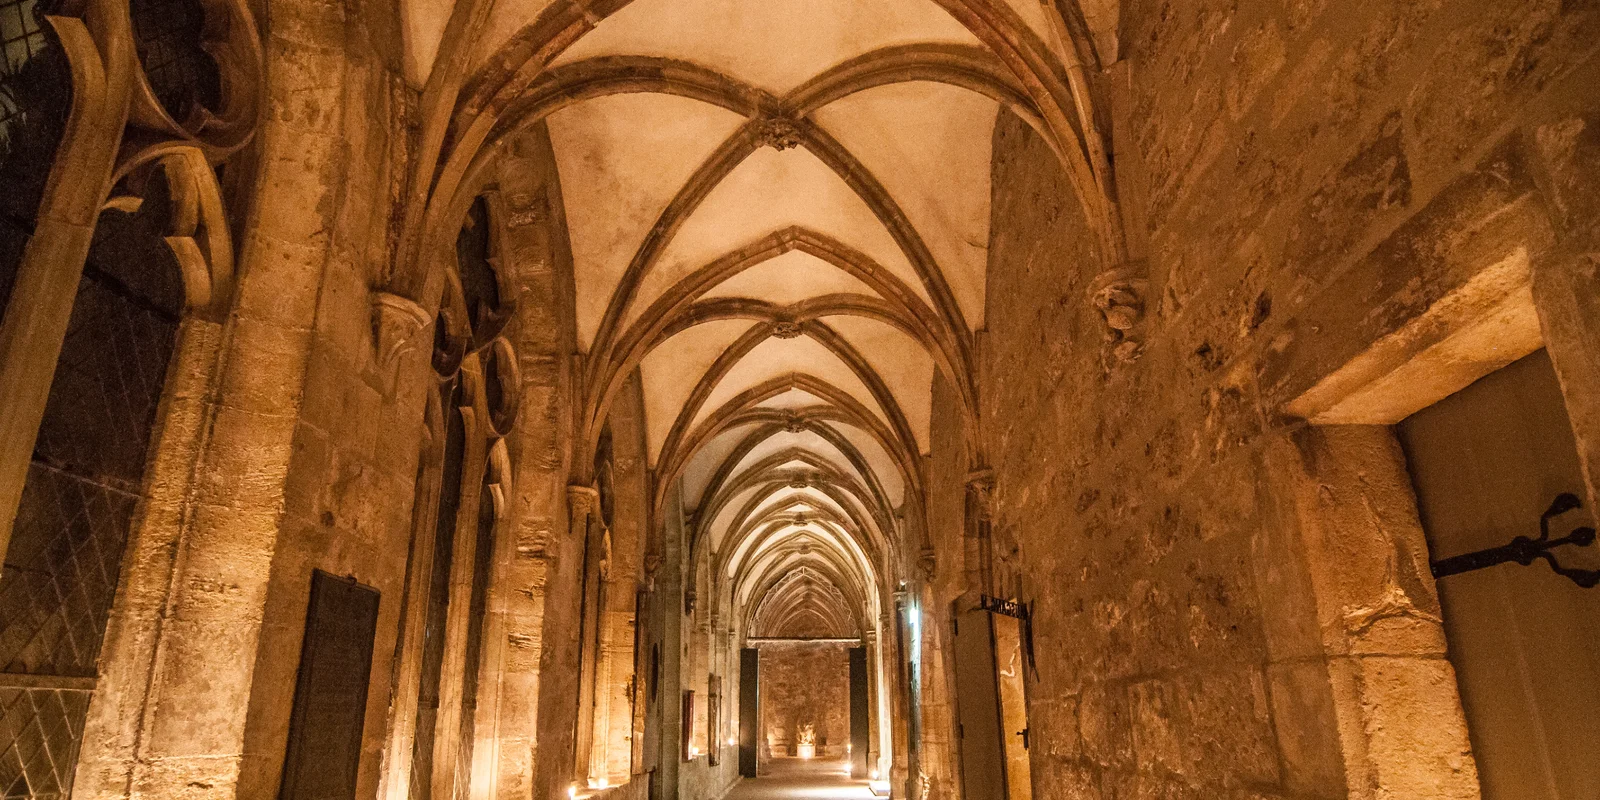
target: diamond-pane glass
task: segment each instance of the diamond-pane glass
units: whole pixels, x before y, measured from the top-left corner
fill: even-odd
[[[176,336],[181,288],[174,264],[159,235],[166,223],[164,188],[155,181],[146,197],[147,209],[136,215],[108,214],[100,224],[81,280],[0,578],[0,673],[50,677],[93,678],[118,580],[126,541],[139,501],[147,452]],[[89,695],[82,689],[0,688],[0,800],[67,797]]]
[[[49,689],[0,688],[0,800],[63,800],[67,798],[90,695],[86,692]]]

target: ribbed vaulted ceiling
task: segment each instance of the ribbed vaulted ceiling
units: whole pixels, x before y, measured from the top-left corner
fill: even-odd
[[[655,511],[680,484],[691,520],[694,557],[732,586],[735,605],[756,635],[856,635],[871,627],[903,508],[920,506],[921,457],[929,448],[931,386],[936,370],[946,375],[971,418],[973,332],[984,323],[992,135],[1002,105],[1045,131],[1028,91],[984,42],[1007,41],[1033,59],[1051,51],[1044,7],[1028,0],[777,0],[639,0],[545,5],[541,0],[500,0],[487,6],[476,75],[462,107],[478,110],[453,122],[452,142],[487,140],[536,118],[545,120],[554,146],[575,268],[578,345],[585,353],[586,436],[592,439],[621,378],[639,368],[644,388],[649,462],[656,480]],[[416,81],[424,80],[449,14],[417,2],[407,19]],[[978,17],[1000,20],[981,42],[971,26]],[[948,10],[965,4],[985,7],[961,22]]]

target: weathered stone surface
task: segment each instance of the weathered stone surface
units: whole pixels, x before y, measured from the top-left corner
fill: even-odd
[[[705,52],[638,27],[651,3],[552,3],[542,17],[500,4],[424,9],[421,22],[382,5],[321,1],[263,5],[261,119],[247,148],[226,153],[222,192],[235,252],[232,296],[184,314],[148,463],[121,577],[98,668],[76,792],[85,797],[271,798],[279,789],[312,570],[353,577],[381,592],[356,795],[407,797],[418,724],[437,726],[432,792],[501,798],[718,798],[735,781],[740,646],[769,618],[808,634],[861,636],[872,673],[870,763],[906,800],[952,800],[984,789],[963,783],[963,709],[997,665],[958,663],[951,614],[983,595],[1021,603],[1027,639],[996,662],[1026,684],[1031,782],[1012,775],[1011,798],[1475,798],[1480,788],[1404,455],[1386,427],[1541,346],[1559,376],[1590,496],[1600,501],[1600,7],[1571,0],[1141,0],[1047,5],[943,0],[920,22],[867,8],[822,36],[832,19],[748,32],[774,4],[712,22]],[[840,757],[848,740],[844,644],[764,645],[762,756],[790,755],[800,724],[815,725],[819,756]],[[87,216],[63,228],[42,212],[30,245],[65,253],[88,240]],[[457,513],[453,551],[433,553],[441,509]],[[444,642],[438,687],[422,686],[427,642]],[[121,135],[130,154],[160,127],[140,116]],[[477,525],[493,530],[483,571],[474,564]],[[456,415],[463,453],[442,481]],[[31,448],[8,433],[6,470]],[[908,45],[849,62],[877,40]],[[412,35],[437,22],[438,53]],[[374,318],[375,295],[407,314]],[[64,181],[62,198],[102,181]]]
[[[846,644],[798,643],[764,643],[760,649],[760,694],[762,759],[798,756],[799,733],[808,726],[814,735],[815,757],[838,759],[845,757],[849,743],[849,676]]]

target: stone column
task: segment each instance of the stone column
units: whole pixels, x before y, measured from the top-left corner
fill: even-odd
[[[930,795],[936,798],[953,798],[959,794],[952,779],[956,724],[951,694],[947,633],[950,629],[949,617],[937,603],[937,593],[930,583],[922,583],[920,593],[924,611],[921,658],[920,761],[929,781]]]
[[[660,626],[660,672],[657,697],[660,743],[656,749],[658,795],[651,800],[677,800],[684,744],[681,735],[681,692],[685,689],[683,679],[684,577],[687,531],[682,519],[682,503],[679,491],[669,491],[662,526],[662,565],[657,574],[655,618],[651,623]]]
[[[880,727],[883,723],[878,705],[881,688],[879,679],[880,655],[876,630],[869,628],[863,631],[862,643],[866,650],[869,677],[867,690],[869,715],[868,756],[868,766],[869,774],[878,769],[882,753],[879,737]]]
[[[409,797],[422,679],[422,666],[428,601],[437,537],[437,523],[444,472],[445,413],[437,405],[438,392],[432,392],[435,401],[428,404],[432,421],[420,459],[412,517],[412,539],[400,629],[397,638],[388,728],[378,788],[378,797],[384,800],[402,800]]]
[[[587,762],[587,777],[592,786],[608,780],[611,684],[616,644],[612,639],[607,608],[610,601],[612,548],[610,529],[605,529],[601,538],[597,570],[595,575],[597,587],[594,593],[593,632],[592,642],[595,662],[592,681],[592,703],[589,709],[591,720],[590,752]]]
[[[709,763],[721,764],[722,751],[726,728],[721,725],[724,712],[721,676],[724,672],[725,630],[721,621],[722,591],[715,578],[711,576],[712,601],[710,605],[706,627],[706,645],[707,663],[705,680],[706,694],[706,752]],[[716,709],[712,708],[712,699],[716,697]]]
[[[463,407],[460,411],[467,431],[460,486],[443,486],[445,492],[459,492],[449,583],[444,642],[444,657],[440,680],[439,708],[435,728],[432,781],[432,797],[448,797],[455,791],[460,760],[465,700],[465,678],[468,670],[479,670],[479,664],[468,663],[468,633],[472,624],[471,609],[476,566],[478,519],[488,452],[483,420],[477,419],[473,409]],[[475,359],[470,357],[463,369],[476,368]]]
[[[568,507],[567,527],[552,545],[553,556],[545,588],[545,609],[540,667],[534,798],[538,800],[563,800],[574,780],[582,781],[583,771],[576,771],[576,718],[581,656],[584,540],[594,495],[590,488],[569,486],[565,502]]]
[[[994,480],[992,471],[985,468],[968,473],[966,482],[964,556],[966,589],[971,592],[988,592],[993,575],[991,530],[993,515],[993,502]]]
[[[899,797],[914,800],[920,798],[920,765],[916,753],[916,688],[911,660],[911,635],[906,622],[910,595],[904,588],[894,592],[894,611],[886,620],[886,627],[893,632],[893,656],[897,681],[894,699],[894,715],[897,723],[893,730],[895,753],[891,785],[900,792]]]
[[[605,534],[603,524],[594,518],[598,516],[598,493],[592,486],[568,485],[569,535],[576,541],[582,541],[583,574],[580,605],[578,682],[576,689],[576,717],[573,780],[585,786],[591,775],[591,757],[594,739],[597,649],[602,639],[597,630],[600,615],[598,607],[601,583],[602,540]]]
[[[499,191],[494,196],[498,265],[517,311],[504,332],[516,355],[521,390],[516,421],[493,461],[501,472],[504,516],[497,524],[486,602],[478,701],[475,717],[473,763],[488,785],[473,787],[474,797],[526,799],[535,793],[536,754],[540,754],[544,664],[554,647],[545,632],[551,597],[552,582],[560,590],[559,574],[566,536],[566,487],[571,415],[570,368],[572,314],[567,286],[571,273],[563,231],[550,210],[557,197],[553,159],[540,129],[512,140],[495,168]],[[549,780],[551,796],[564,795],[567,770]],[[402,781],[391,780],[388,786],[403,787]]]
[[[1477,775],[1453,669],[1446,657],[1446,644],[1424,537],[1403,456],[1390,428],[1382,426],[1323,426],[1300,429],[1280,439],[1269,454],[1269,471],[1286,506],[1281,528],[1267,532],[1257,546],[1258,580],[1265,598],[1277,598],[1268,616],[1270,693],[1279,730],[1295,732],[1284,740],[1286,780],[1291,790],[1313,791],[1343,784],[1352,800],[1396,797],[1463,800],[1479,797]]]
[[[647,620],[642,618],[647,602],[641,589],[648,584],[647,567],[656,552],[650,526],[650,493],[642,384],[639,372],[635,370],[613,403],[609,418],[613,437],[614,481],[611,578],[614,588],[608,606],[614,665],[609,773],[615,783],[644,772],[645,717],[647,704],[648,648],[639,646],[646,641]]]
[[[612,405],[608,422],[611,427],[611,467],[613,474],[611,505],[611,555],[606,582],[606,601],[602,609],[606,645],[602,653],[608,661],[601,689],[606,692],[606,735],[594,741],[604,743],[605,761],[595,760],[599,776],[608,776],[612,785],[629,780],[634,771],[642,771],[643,717],[645,705],[639,692],[649,666],[638,661],[637,646],[640,641],[640,576],[650,524],[650,499],[645,440],[645,401],[637,370],[623,385]]]

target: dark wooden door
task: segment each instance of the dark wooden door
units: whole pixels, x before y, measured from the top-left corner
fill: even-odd
[[[378,590],[317,570],[312,575],[310,604],[291,716],[287,751],[279,800],[338,800],[355,797],[379,600]]]
[[[739,768],[741,777],[756,778],[758,759],[759,710],[759,651],[755,648],[743,648],[740,655],[739,740]]]
[[[851,774],[853,778],[863,779],[868,777],[869,734],[869,713],[867,656],[865,647],[852,647],[849,652],[850,722],[850,754]]]

